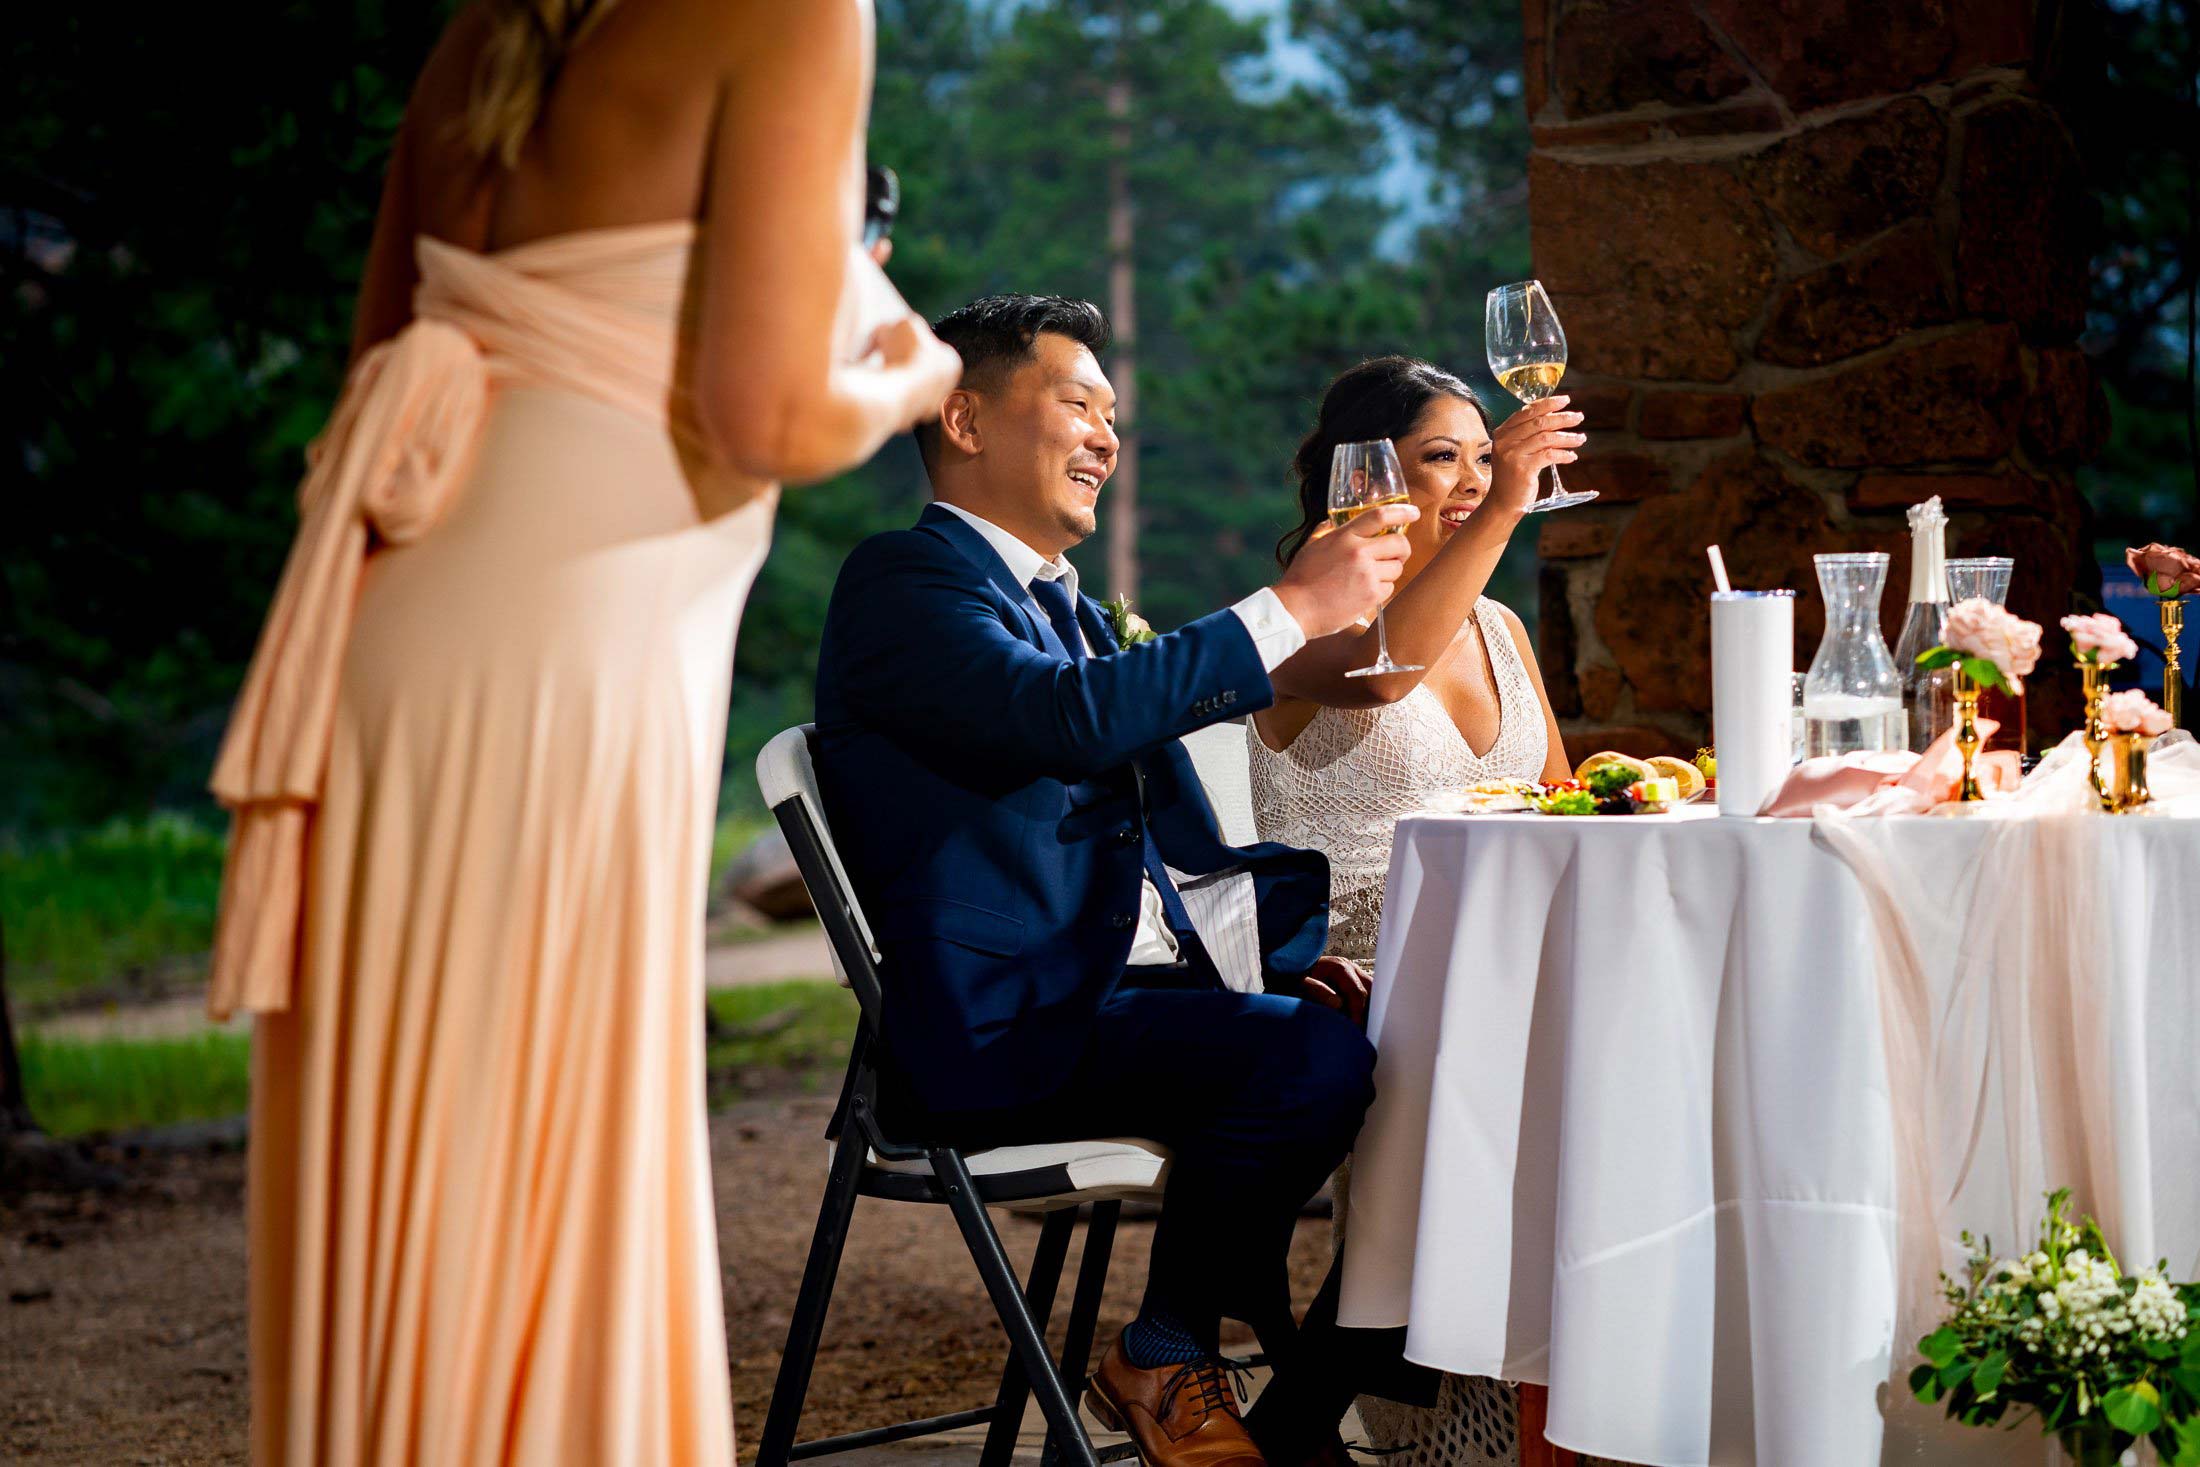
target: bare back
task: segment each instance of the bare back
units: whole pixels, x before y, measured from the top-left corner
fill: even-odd
[[[861,219],[862,135],[871,75],[871,15],[862,0],[786,7],[764,0],[620,0],[566,57],[514,168],[484,162],[460,134],[490,18],[478,3],[459,13],[432,52],[412,96],[393,159],[363,285],[354,342],[355,353],[395,332],[410,318],[413,240],[421,233],[485,253],[576,231],[686,220],[708,224],[714,202],[732,192],[752,227],[739,233],[758,234],[778,207],[772,183],[794,195],[789,210],[824,208],[842,217],[835,232],[851,238]],[[802,77],[787,77],[783,58],[804,48],[813,59],[806,104]],[[709,252],[738,270],[749,263],[730,240]],[[776,155],[787,176],[766,177]],[[838,298],[836,274],[825,307]]]

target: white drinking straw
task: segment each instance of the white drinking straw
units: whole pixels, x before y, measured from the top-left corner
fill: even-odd
[[[1717,589],[1722,593],[1730,593],[1732,589],[1719,546],[1715,544],[1706,547]]]

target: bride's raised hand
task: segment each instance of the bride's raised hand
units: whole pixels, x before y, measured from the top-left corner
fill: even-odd
[[[1491,489],[1484,506],[1522,515],[1535,497],[1538,479],[1545,468],[1575,462],[1587,435],[1574,430],[1583,422],[1583,413],[1570,410],[1570,397],[1555,395],[1522,407],[1497,428],[1491,441],[1492,467]]]

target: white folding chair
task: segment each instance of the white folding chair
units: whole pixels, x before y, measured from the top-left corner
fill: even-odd
[[[1253,810],[1247,745],[1250,723],[1236,720],[1205,726],[1182,739],[1215,813],[1226,843],[1239,848],[1259,841]]]
[[[1165,1147],[1138,1139],[1089,1140],[973,1151],[892,1140],[877,1113],[882,1005],[878,949],[835,849],[818,794],[807,725],[779,733],[759,754],[756,774],[767,805],[778,820],[860,1011],[823,1200],[759,1448],[757,1467],[767,1467],[987,1423],[980,1467],[1008,1467],[1027,1399],[1035,1392],[1049,1428],[1048,1457],[1090,1467],[1136,1455],[1128,1442],[1098,1450],[1078,1416],[1071,1389],[1086,1373],[1116,1227],[1125,1198],[1160,1199],[1170,1159]],[[850,1220],[859,1196],[949,1207],[1012,1345],[994,1405],[797,1444],[796,1433]],[[1091,1218],[1060,1360],[1048,1357],[1044,1338],[1076,1217],[1089,1204]],[[986,1207],[1045,1214],[1029,1276],[1020,1288]]]

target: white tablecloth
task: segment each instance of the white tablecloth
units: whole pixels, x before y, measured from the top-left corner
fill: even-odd
[[[1873,937],[1863,885],[1809,821],[1733,820],[1692,809],[1664,817],[1424,816],[1399,823],[1369,1024],[1378,1049],[1377,1098],[1354,1159],[1341,1314],[1346,1325],[1408,1326],[1408,1357],[1449,1371],[1549,1383],[1551,1441],[1631,1463],[1854,1467],[1880,1461],[1886,1381],[1915,1338],[1897,1340],[1897,1159]],[[2107,908],[2084,925],[2101,945],[2096,1003],[2030,978],[2027,993],[1999,992],[1968,923],[2006,897],[2007,860],[2028,850],[2016,822],[1920,818],[1857,822],[1894,874],[1927,984],[1928,1061],[1901,1091],[1926,1108],[1946,1264],[1957,1264],[1961,1227],[2010,1244],[2036,1230],[2043,1190],[2067,1182],[2110,1195],[2088,1195],[2130,1268],[2166,1255],[2177,1278],[2200,1274],[2200,820],[2093,817],[2057,827],[2098,873]],[[2112,1114],[2077,1127],[2050,1071],[2057,1062],[2086,1067]],[[1916,1459],[2014,1461],[2015,1438],[1974,1432]]]

